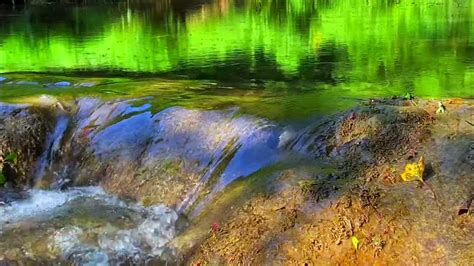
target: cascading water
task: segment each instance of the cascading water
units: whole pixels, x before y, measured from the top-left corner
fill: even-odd
[[[60,145],[66,130],[67,130],[70,118],[66,115],[62,114],[57,117],[56,125],[52,133],[48,137],[44,151],[38,161],[34,175],[35,181],[37,184],[41,180],[45,173],[51,166],[51,162],[55,160],[55,157],[59,151],[61,147]]]
[[[81,264],[104,265],[120,261],[141,262],[156,258],[173,256],[165,245],[177,234],[178,213],[191,213],[195,216],[215,194],[237,178],[247,176],[282,159],[282,148],[287,141],[286,131],[267,120],[245,115],[238,115],[235,109],[220,111],[201,111],[175,107],[169,108],[155,114],[151,113],[149,104],[137,104],[138,100],[103,102],[95,98],[81,98],[76,103],[76,113],[56,115],[56,124],[46,139],[43,152],[37,161],[34,176],[36,183],[43,181],[43,177],[48,176],[50,190],[30,189],[26,199],[14,201],[0,208],[0,223],[3,236],[8,237],[21,229],[30,233],[31,238],[39,239],[48,238],[51,243],[46,247],[48,256],[57,256],[61,260],[73,261]],[[70,179],[69,187],[61,185],[64,176],[57,173],[59,169],[68,169],[66,178]],[[104,191],[101,186],[107,191],[125,198],[131,198],[143,204],[122,201]],[[0,242],[0,250],[11,250]],[[110,210],[109,217],[103,217]]]

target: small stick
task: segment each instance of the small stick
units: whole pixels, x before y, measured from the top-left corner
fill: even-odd
[[[421,182],[428,187],[432,193],[435,200],[438,201],[437,195],[436,194],[431,185],[430,185],[424,181]]]
[[[441,204],[440,204],[437,196],[434,190],[430,184],[425,182],[426,181],[421,181],[423,184],[427,186],[432,193],[435,200],[437,204],[440,211],[441,211],[442,207],[441,209]]]
[[[383,220],[383,216],[376,208],[372,203],[370,199],[369,200],[369,204],[376,214],[379,219],[379,220]]]

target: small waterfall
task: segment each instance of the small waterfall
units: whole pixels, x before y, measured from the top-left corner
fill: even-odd
[[[139,101],[122,100],[103,102],[95,98],[82,98],[77,101],[77,113],[73,115],[75,127],[71,131],[71,148],[78,153],[69,157],[73,159],[70,170],[73,174],[68,177],[77,185],[101,183],[108,191],[116,194],[141,200],[152,198],[154,203],[163,203],[176,209],[180,212],[186,212],[198,201],[211,197],[217,192],[238,178],[248,176],[280,159],[282,128],[268,120],[252,116],[238,114],[236,109],[218,110],[202,110],[179,107],[171,107],[154,114],[150,110],[150,105]]]
[[[97,98],[80,98],[76,103],[76,112],[68,114],[64,113],[57,115],[54,128],[45,139],[42,153],[36,161],[34,176],[37,187],[28,191],[28,198],[11,202],[0,210],[0,225],[6,237],[16,237],[9,224],[28,226],[28,222],[38,223],[39,227],[34,233],[37,239],[49,238],[48,251],[79,264],[113,264],[118,258],[127,258],[138,263],[150,258],[173,257],[172,250],[165,246],[178,234],[178,214],[196,215],[223,189],[237,179],[249,176],[286,158],[296,134],[293,130],[262,118],[238,113],[236,109],[216,110],[203,110],[180,107],[170,107],[155,113],[149,104],[139,100],[127,100],[103,101]],[[55,186],[56,175],[48,191],[39,189],[44,182],[57,173],[63,177],[60,169],[66,169],[64,175],[70,187]],[[119,199],[132,199],[131,203]]]
[[[48,137],[44,150],[38,161],[34,175],[34,179],[36,184],[41,181],[45,174],[49,167],[50,168],[55,156],[61,147],[61,141],[63,138],[65,131],[67,130],[70,119],[67,115],[62,114],[57,117],[57,121],[54,129],[52,133]]]
[[[318,120],[310,124],[297,132],[293,132],[291,136],[286,140],[286,144],[284,146],[285,149],[296,153],[315,158],[319,158],[327,156],[331,148],[329,144],[329,140],[335,135],[334,128],[335,121],[324,119]]]

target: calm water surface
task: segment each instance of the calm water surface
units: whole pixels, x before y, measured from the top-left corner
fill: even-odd
[[[412,91],[421,96],[449,96],[470,97],[474,96],[474,0],[447,1],[443,0],[392,1],[372,0],[357,1],[347,0],[188,0],[159,1],[134,1],[113,3],[70,5],[43,5],[11,8],[6,6],[0,7],[0,73],[14,72],[91,73],[98,76],[103,74],[137,76],[146,74],[155,77],[264,84],[267,89],[294,91],[334,85],[344,95],[356,96],[379,95],[402,95],[407,91]]]

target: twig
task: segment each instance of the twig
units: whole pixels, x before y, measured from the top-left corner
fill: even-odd
[[[372,203],[370,199],[369,200],[369,204],[372,209],[373,209],[377,216],[380,220],[383,220],[384,217],[383,216],[376,208]]]
[[[434,190],[430,184],[425,182],[426,181],[422,181],[423,184],[427,186],[432,193],[435,200],[437,204],[440,211],[442,210],[442,208],[437,196]]]

